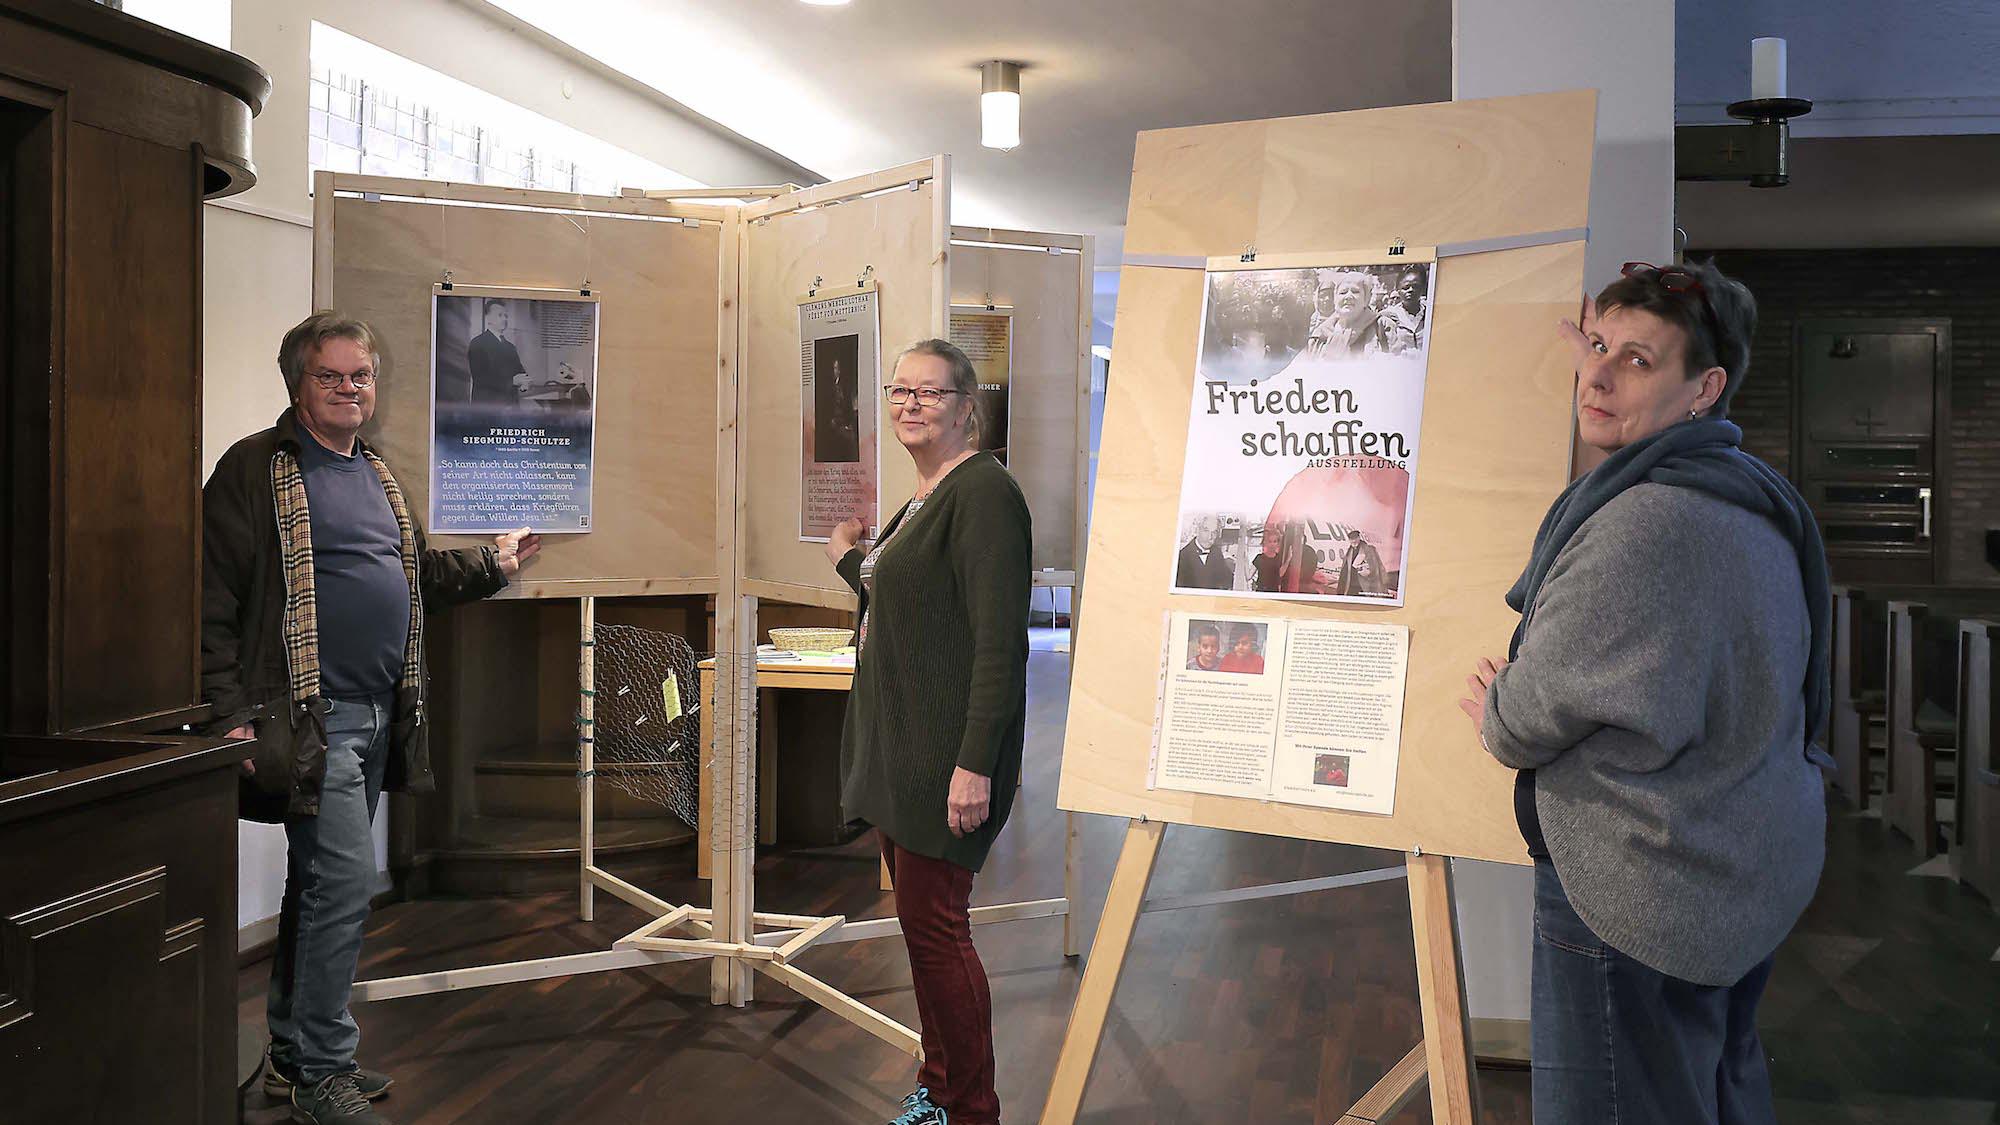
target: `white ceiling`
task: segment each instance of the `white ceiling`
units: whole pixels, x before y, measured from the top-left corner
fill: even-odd
[[[1444,100],[1451,91],[1451,0],[924,0],[856,0],[845,8],[816,8],[794,0],[489,0],[493,5],[777,153],[831,179],[854,175],[943,152],[953,155],[953,221],[970,224],[1094,234],[1103,266],[1119,260],[1135,134],[1144,129]],[[1023,145],[1010,153],[984,149],[978,143],[978,63],[994,57],[1023,63]]]

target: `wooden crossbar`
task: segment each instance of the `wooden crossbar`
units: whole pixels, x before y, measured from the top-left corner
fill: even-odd
[[[922,1059],[921,1038],[916,1032],[897,1021],[872,1009],[798,969],[771,961],[754,962],[754,968],[784,985],[808,1000],[841,1017],[914,1058]]]
[[[1429,1076],[1425,1045],[1420,1041],[1343,1116],[1337,1120],[1336,1125],[1375,1125],[1397,1113],[1427,1085]]]
[[[841,926],[845,921],[844,916],[836,915],[822,919],[801,931],[798,935],[776,950],[775,960],[779,963],[789,965],[792,960],[822,938]]]

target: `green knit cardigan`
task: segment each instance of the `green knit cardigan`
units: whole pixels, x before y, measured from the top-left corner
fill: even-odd
[[[886,544],[876,561],[872,597],[859,580],[864,551],[854,548],[838,563],[838,572],[861,597],[868,629],[848,702],[842,740],[842,803],[847,817],[871,823],[908,851],[979,871],[1010,810],[1020,777],[1025,722],[1031,527],[1028,505],[1015,480],[993,456],[979,452],[947,473],[913,517],[905,504],[883,529]],[[972,833],[954,837],[947,824],[947,795],[955,766],[991,778],[990,818]]]

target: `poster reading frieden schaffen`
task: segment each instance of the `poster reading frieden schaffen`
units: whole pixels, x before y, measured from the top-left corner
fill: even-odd
[[[1330,255],[1305,265],[1212,263],[1205,288],[1202,328],[1193,384],[1171,588],[1175,593],[1227,593],[1244,597],[1402,605],[1432,316],[1434,261],[1363,261]]]

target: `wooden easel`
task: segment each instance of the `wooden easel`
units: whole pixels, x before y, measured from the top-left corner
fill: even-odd
[[[1424,1038],[1339,1120],[1345,1125],[1384,1121],[1428,1084],[1439,1125],[1474,1125],[1477,1103],[1449,856],[1522,864],[1527,858],[1511,813],[1511,773],[1482,751],[1452,702],[1469,671],[1515,624],[1503,600],[1548,502],[1568,480],[1572,377],[1551,327],[1573,309],[1582,281],[1595,101],[1589,91],[1390,108],[1155,131],[1138,136],[1117,318],[1120,375],[1108,392],[1089,551],[1094,571],[1120,580],[1086,585],[1093,627],[1080,633],[1058,806],[1127,819],[1130,824],[1042,1117],[1043,1125],[1074,1123],[1167,823],[1387,849],[1405,855]],[[1399,608],[1285,603],[1286,617],[1403,624],[1412,629],[1393,812],[1375,815],[1151,787],[1149,758],[1158,722],[1159,665],[1131,659],[1127,638],[1178,609],[1222,616],[1273,613],[1273,603],[1228,595],[1170,595],[1164,572],[1174,546],[1206,275],[1220,261],[1363,260],[1433,252],[1437,266],[1411,533]]]
[[[1336,1125],[1373,1125],[1392,1116],[1429,1083],[1434,1121],[1442,1125],[1472,1125],[1477,1119],[1477,1096],[1449,860],[1439,855],[1412,854],[1406,859],[1424,1038],[1341,1118]],[[1071,1125],[1076,1120],[1167,825],[1157,820],[1132,820],[1128,825],[1040,1122],[1044,1125]]]

